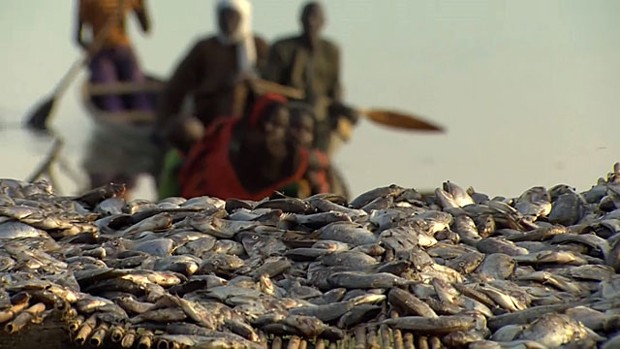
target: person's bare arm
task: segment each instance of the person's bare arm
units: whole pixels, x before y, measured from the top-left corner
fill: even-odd
[[[157,114],[157,127],[163,129],[167,128],[172,120],[177,117],[181,109],[184,100],[188,93],[197,86],[199,82],[198,77],[203,75],[201,71],[204,67],[201,61],[200,48],[200,43],[197,43],[181,61],[168,81],[161,94]]]
[[[144,33],[150,33],[152,28],[151,26],[150,13],[148,9],[147,0],[139,0],[139,5],[135,10],[135,14],[137,18]]]

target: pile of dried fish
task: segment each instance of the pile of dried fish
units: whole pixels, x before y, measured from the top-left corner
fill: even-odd
[[[373,189],[348,202],[340,196],[324,194],[303,200],[281,197],[255,202],[209,198],[169,198],[156,202],[120,199],[124,186],[111,184],[76,197],[56,196],[46,181],[28,183],[7,179],[0,180],[0,322],[7,333],[15,333],[58,313],[76,344],[94,347],[151,348],[322,348],[326,347],[469,348],[620,348],[620,209],[620,164],[585,193],[564,185],[530,188],[517,198],[491,197],[446,181],[431,196],[394,185]]]

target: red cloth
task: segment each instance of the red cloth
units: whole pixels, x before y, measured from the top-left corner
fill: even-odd
[[[328,172],[330,167],[330,163],[329,159],[325,153],[317,149],[313,149],[310,154],[307,176],[312,188],[313,192],[320,193],[326,193],[330,192],[330,185],[328,176]]]
[[[249,126],[254,128],[262,116],[264,116],[264,113],[267,106],[275,102],[284,105],[287,103],[287,99],[283,96],[275,93],[266,93],[259,98],[256,102],[250,115],[249,120]]]
[[[269,196],[275,191],[287,184],[301,179],[306,172],[308,161],[308,153],[304,149],[300,153],[300,165],[292,175],[256,192],[250,192],[243,187],[230,161],[229,152],[234,127],[241,120],[237,118],[228,118],[217,121],[210,130],[198,144],[192,148],[179,174],[179,179],[181,187],[181,195],[187,198],[205,195],[224,199],[232,198],[258,201]]]

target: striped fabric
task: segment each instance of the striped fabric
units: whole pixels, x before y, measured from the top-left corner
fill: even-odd
[[[140,11],[143,6],[143,0],[79,0],[79,15],[83,23],[92,28],[93,38],[97,36],[105,27],[111,17],[117,17],[113,21],[112,25],[103,43],[103,47],[107,48],[121,45],[126,46],[131,43],[125,29],[125,19],[127,14],[132,11]],[[122,18],[118,21],[118,17],[121,12],[118,8],[123,4]]]

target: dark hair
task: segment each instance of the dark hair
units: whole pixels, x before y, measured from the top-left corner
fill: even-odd
[[[299,125],[302,119],[302,117],[306,116],[311,119],[314,123],[315,116],[315,112],[313,108],[309,104],[302,102],[289,102],[288,107],[290,111],[291,117],[291,125]]]
[[[268,93],[260,95],[255,95],[254,93],[250,93],[247,98],[244,113],[239,124],[243,129],[251,128],[264,121],[266,115],[270,115],[278,107],[287,107],[287,101],[285,97],[274,93]]]
[[[303,5],[300,15],[300,19],[302,20],[308,16],[315,8],[320,8],[321,6],[320,2],[316,1],[310,1]]]

